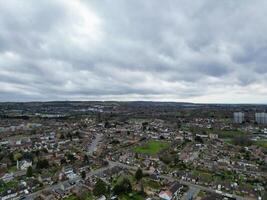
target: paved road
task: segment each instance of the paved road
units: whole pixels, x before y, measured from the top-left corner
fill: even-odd
[[[95,138],[93,139],[88,149],[88,154],[91,155],[92,155],[95,150],[96,152],[97,147],[99,143],[102,139],[103,135],[101,134],[96,134]]]
[[[178,180],[175,178],[170,176],[164,175],[160,175],[160,178],[167,179],[170,181],[179,181],[181,184],[186,185],[190,188],[194,188],[190,191],[190,193],[195,195],[199,190],[207,191],[213,193],[219,193],[225,196],[232,196],[232,197],[237,199],[238,200],[253,200],[255,199],[244,198],[240,196],[232,194],[225,193],[223,192],[219,192],[211,188],[206,187],[194,184],[189,182]],[[111,168],[117,166],[131,170],[136,171],[137,169],[137,167],[131,166],[118,162],[109,161],[109,165],[106,167],[104,167],[94,171],[88,173],[87,176],[88,177],[102,173],[106,170]],[[62,182],[61,182],[55,185],[49,186],[44,189],[37,192],[31,194],[26,197],[26,200],[31,200],[35,198],[44,190],[54,190],[60,188],[63,183],[68,182],[66,181]],[[79,177],[76,179],[75,180],[76,182],[82,179]],[[149,171],[143,171],[146,173],[152,173]]]
[[[49,186],[44,189],[28,195],[26,198],[26,200],[31,200],[35,198],[44,190],[55,190],[61,188],[61,185],[68,182],[68,180],[67,180],[54,185]],[[101,134],[97,134],[90,145],[90,146],[88,150],[88,154],[90,154],[90,155],[96,150],[99,143],[102,139],[103,135]],[[95,175],[99,173],[101,173],[107,169],[114,167],[113,163],[110,163],[110,165],[106,167],[102,168],[99,169],[88,173],[87,176],[88,177]],[[81,180],[81,178],[79,177],[76,178],[72,180],[76,182],[77,182]]]
[[[196,189],[205,191],[213,193],[217,193],[222,195],[230,197],[235,198],[238,200],[254,200],[256,199],[248,198],[244,199],[246,198],[233,194],[231,194],[214,190],[214,189],[198,185],[194,184],[193,183],[179,180],[176,178],[170,176],[164,175],[160,175],[160,178],[167,179],[170,181],[179,181],[181,184],[186,185],[191,188],[195,188]],[[137,167],[130,166],[119,162],[114,162],[110,161],[109,163],[113,164],[111,165],[116,165],[122,167],[122,168],[126,168],[130,170],[137,170]],[[151,173],[148,171],[143,171],[146,173]]]
[[[183,195],[182,200],[190,200],[195,198],[199,192],[200,190],[198,188],[194,187],[189,187],[189,190]]]
[[[25,176],[26,174],[26,170],[22,171],[24,170],[20,170],[15,172],[14,173],[15,178],[16,177]]]
[[[69,181],[65,181],[61,182],[57,184],[49,186],[42,190],[40,190],[34,193],[32,193],[26,196],[25,200],[32,200],[39,196],[40,195],[42,191],[47,190],[55,190],[61,188],[61,185],[68,182]],[[78,178],[73,181],[77,181],[81,179],[79,178]]]
[[[61,182],[57,184],[49,186],[45,188],[44,189],[31,194],[27,195],[25,199],[27,200],[31,200],[35,199],[38,195],[40,195],[41,192],[45,190],[55,190],[61,188],[61,185],[68,182],[68,180]],[[88,173],[87,172],[87,177],[89,177],[99,174],[104,172],[102,171],[104,171],[111,168],[115,166],[112,162],[109,166],[98,169],[94,171],[92,171]],[[76,178],[71,181],[77,182],[82,180],[80,176]],[[73,187],[76,185],[71,186]]]

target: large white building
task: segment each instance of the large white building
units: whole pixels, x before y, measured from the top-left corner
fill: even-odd
[[[240,124],[244,122],[245,121],[244,116],[245,118],[245,114],[242,112],[234,112],[234,123],[239,123]]]
[[[263,113],[255,113],[255,121],[259,124],[267,124],[267,113],[261,112]]]

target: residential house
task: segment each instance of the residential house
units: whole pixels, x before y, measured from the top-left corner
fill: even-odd
[[[40,198],[46,200],[56,200],[55,195],[53,194],[54,193],[48,190],[44,190],[46,191],[42,191],[40,195]]]
[[[103,195],[96,200],[106,200],[107,198]]]
[[[14,179],[14,174],[12,173],[5,173],[7,174],[3,174],[5,175],[0,178],[5,182],[8,182]]]
[[[32,161],[28,160],[23,160],[21,161],[17,161],[17,169],[20,170],[27,170],[28,167],[32,166]]]
[[[77,176],[76,172],[75,174],[72,168],[70,167],[64,167],[63,172],[67,177],[67,178],[72,179],[76,178]]]
[[[159,195],[160,198],[166,200],[170,200],[176,197],[177,197],[178,193],[179,193],[183,186],[179,183],[178,182],[174,182],[170,187],[170,188],[164,191],[161,191]]]
[[[8,190],[4,192],[1,194],[1,200],[3,200],[14,199],[18,194],[16,191],[12,190]]]

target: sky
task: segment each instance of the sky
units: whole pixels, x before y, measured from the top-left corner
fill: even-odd
[[[24,0],[0,0],[0,101],[41,101],[64,100],[108,100],[131,101],[139,100],[152,101],[165,101],[207,103],[267,103],[267,1],[261,0],[225,0],[221,1],[209,0],[89,0]]]

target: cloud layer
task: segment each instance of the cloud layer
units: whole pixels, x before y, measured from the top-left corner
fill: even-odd
[[[199,1],[187,0],[170,1],[150,0],[137,0],[133,1],[117,0],[96,0],[86,1],[70,0],[22,1],[16,0],[0,1],[0,101],[65,100],[146,100],[169,101],[211,102],[232,103],[267,103],[267,2],[245,0],[225,1],[203,0]]]

